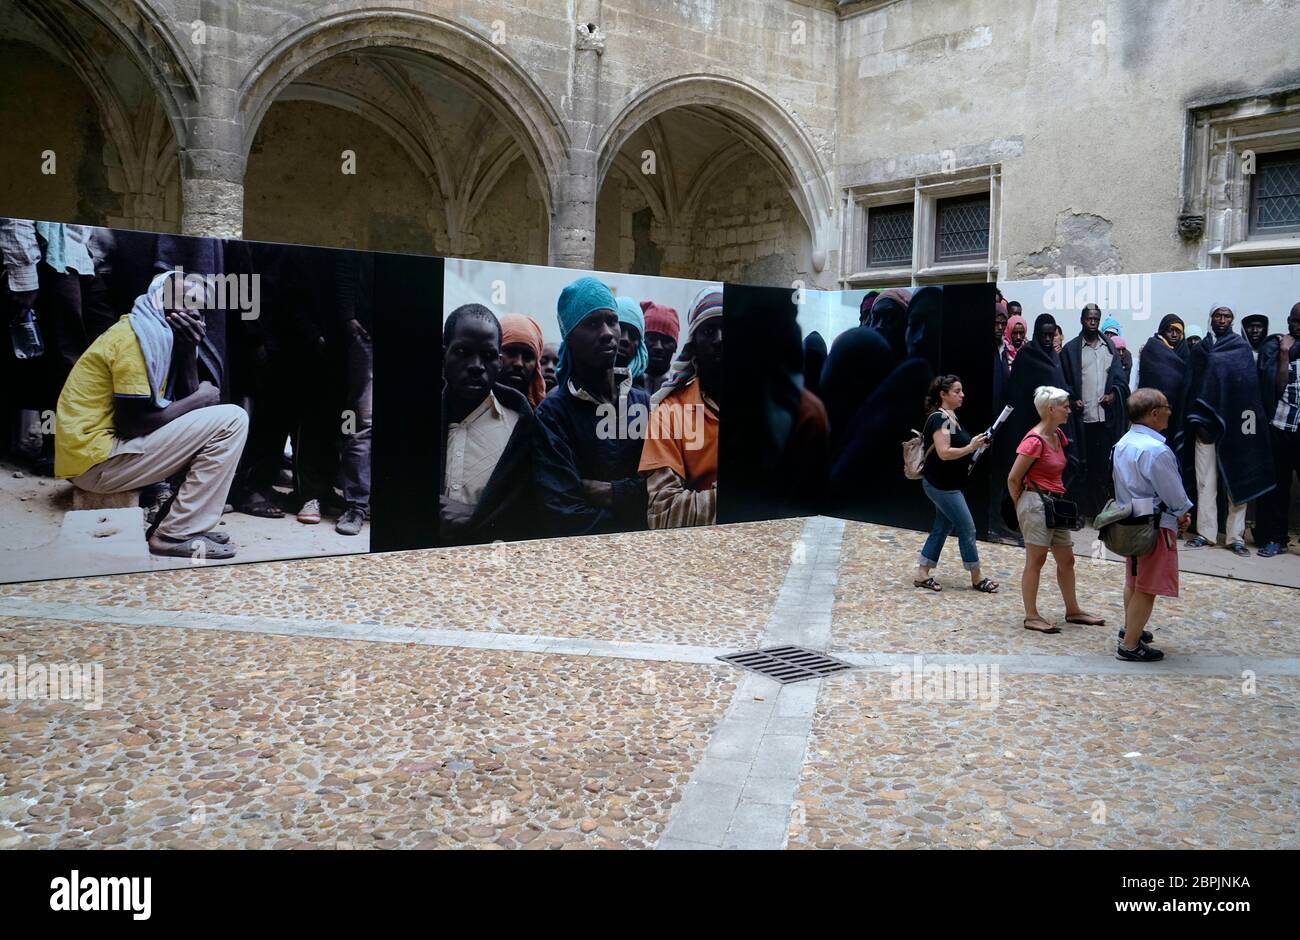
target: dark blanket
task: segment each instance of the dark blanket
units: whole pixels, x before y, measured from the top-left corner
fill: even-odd
[[[830,423],[832,455],[837,456],[848,433],[849,426],[863,404],[889,375],[895,366],[894,353],[884,336],[872,327],[858,326],[842,333],[835,338],[821,374],[817,393],[824,403]]]
[[[1201,433],[1216,445],[1217,462],[1230,499],[1235,504],[1246,503],[1274,489],[1275,485],[1268,422],[1259,386],[1258,370],[1249,344],[1239,335],[1231,333],[1216,340],[1204,356],[1199,373],[1199,385],[1192,388],[1189,421],[1193,431]]]
[[[818,331],[813,331],[804,339],[804,388],[815,395],[820,395],[820,376],[828,355],[826,342]]]
[[[1042,385],[1069,390],[1058,355],[1043,349],[1037,342],[1027,341],[1016,355],[1006,387],[1006,404],[1015,409],[998,431],[993,445],[994,463],[994,485],[1005,488],[1005,480],[1015,459],[1015,451],[1026,433],[1041,420],[1034,403],[1034,391]],[[1067,467],[1063,474],[1063,483],[1068,488],[1081,469],[1083,448],[1082,423],[1079,415],[1073,413],[1063,429],[1070,443],[1066,446]]]
[[[1003,351],[1000,344],[995,350],[993,355],[992,412],[995,418],[1001,411],[1005,404],[1006,387],[1009,380],[1010,371],[1003,356]]]
[[[915,507],[918,500],[918,483],[903,476],[900,443],[910,437],[924,417],[919,407],[934,373],[928,362],[917,356],[902,362],[865,398],[836,438],[830,475],[830,504],[836,515],[888,525],[915,525]]]
[[[602,420],[595,403],[575,397],[563,383],[552,390],[535,410],[537,420],[533,440],[533,474],[543,512],[543,526],[538,536],[554,537],[642,530],[647,529],[647,488],[638,470],[644,439],[640,437],[599,434],[597,430]],[[613,484],[613,506],[605,508],[587,501],[582,480],[604,481]],[[648,416],[650,398],[643,390],[633,387],[628,394],[627,428],[632,429],[638,407]]]
[[[439,545],[463,545],[528,539],[534,537],[535,508],[532,452],[533,438],[536,432],[536,420],[531,406],[525,397],[514,389],[496,384],[492,391],[502,406],[518,414],[519,418],[476,506],[467,530],[448,532],[445,527],[441,529]],[[447,427],[444,422],[439,473],[439,493],[444,489]],[[443,414],[448,413],[444,392]]]
[[[1261,396],[1266,418],[1271,420],[1275,413],[1279,396],[1276,383],[1278,363],[1278,359],[1281,353],[1281,335],[1275,334],[1265,338],[1260,348],[1258,359],[1258,372]],[[1289,361],[1300,359],[1300,341],[1292,346],[1289,355]]]
[[[1128,382],[1118,350],[1109,337],[1101,337],[1112,357],[1102,394],[1115,393],[1115,399],[1110,406],[1103,406],[1107,428],[1111,441],[1117,441],[1126,433],[1129,425],[1126,407],[1129,394]],[[1084,340],[1081,335],[1065,344],[1060,355],[1061,367],[1072,402],[1082,399],[1082,352]]]
[[[1155,388],[1164,394],[1172,409],[1168,427],[1165,433],[1166,441],[1175,454],[1181,456],[1186,438],[1186,425],[1191,374],[1185,343],[1180,342],[1177,348],[1171,348],[1158,336],[1152,336],[1142,348],[1139,359],[1138,388]]]

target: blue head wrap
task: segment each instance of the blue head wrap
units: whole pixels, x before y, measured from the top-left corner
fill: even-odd
[[[644,374],[648,365],[648,351],[644,341],[645,331],[644,314],[637,302],[627,297],[618,297],[617,302],[617,311],[619,322],[623,324],[627,324],[635,328],[640,339],[638,351],[632,360],[628,365],[629,373],[634,380]]]
[[[617,310],[617,303],[610,289],[595,277],[584,276],[565,287],[557,300],[557,318],[561,333],[561,342],[558,353],[556,372],[558,387],[566,387],[571,371],[571,366],[566,340],[569,333],[591,313],[601,310]]]

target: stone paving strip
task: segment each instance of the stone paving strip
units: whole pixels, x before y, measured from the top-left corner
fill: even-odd
[[[718,661],[718,657],[739,651],[735,648],[662,643],[658,644],[578,639],[564,637],[376,625],[323,620],[299,620],[41,601],[0,596],[0,617],[121,624],[371,642],[668,662],[693,663],[727,669],[737,668]],[[997,664],[1003,672],[1062,674],[1135,674],[1137,668],[1104,655],[995,655],[879,653],[875,654],[835,652],[836,656],[862,670],[889,671],[900,665],[911,666],[917,654],[928,664]],[[1189,655],[1168,659],[1145,673],[1234,676],[1249,669],[1260,675],[1300,675],[1300,657],[1242,657]],[[775,630],[761,639],[763,647],[787,643],[824,648],[817,638],[796,633],[800,624],[815,622],[800,614],[788,616],[788,608],[778,607],[786,624],[783,632]]]
[[[654,844],[736,686],[733,673],[696,665],[371,643],[359,657],[357,644],[314,638],[44,620],[0,622],[0,662],[94,662],[103,667],[103,702],[23,700],[0,703],[0,848],[643,848]]]
[[[785,846],[790,809],[799,777],[822,680],[808,680],[788,686],[754,673],[746,673],[683,794],[658,849],[779,849]],[[829,640],[843,521],[816,516],[806,521],[801,537],[803,547],[791,565],[761,639],[760,646],[794,645],[823,650]]]
[[[897,677],[855,670],[825,679],[790,820],[790,848],[1299,848],[1300,843],[1300,680],[1291,677],[1211,678],[1159,675],[1148,671],[1124,676],[998,675],[979,694],[968,680],[963,694],[926,700],[923,684],[900,685]]]

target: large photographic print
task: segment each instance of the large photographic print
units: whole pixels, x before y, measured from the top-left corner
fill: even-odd
[[[714,283],[448,259],[444,292],[443,343],[442,458],[439,474],[439,543],[453,545],[713,524],[717,520],[719,415],[722,395],[722,286]]]
[[[0,556],[0,580],[10,581],[369,551],[374,295],[374,256],[367,253],[234,240],[188,237],[19,219],[0,219],[4,268],[0,296],[10,330],[3,353],[0,524],[7,534]]]
[[[1003,283],[997,327],[1003,335],[995,368],[996,406],[1014,408],[1003,447],[994,457],[1001,473],[1011,465],[1016,443],[1038,422],[1033,393],[1043,385],[1067,391],[1072,406],[1065,430],[1067,466],[1063,477],[1070,499],[1078,505],[1083,525],[1075,546],[1102,551],[1091,524],[1114,494],[1110,451],[1131,427],[1126,408],[1129,396],[1144,388],[1157,392],[1168,407],[1167,426],[1161,435],[1177,459],[1183,492],[1194,505],[1177,559],[1182,569],[1300,587],[1300,564],[1296,557],[1300,511],[1292,479],[1300,469],[1296,403],[1300,390],[1300,266],[1264,266],[1224,270],[1059,278]],[[1008,537],[995,513],[989,524],[994,536]]]

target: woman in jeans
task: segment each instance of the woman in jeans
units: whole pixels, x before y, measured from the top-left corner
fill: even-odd
[[[950,533],[956,531],[963,565],[970,573],[973,589],[986,593],[996,593],[999,584],[981,575],[974,522],[961,488],[967,478],[971,455],[987,442],[983,433],[973,438],[960,426],[955,414],[965,399],[961,383],[957,375],[941,375],[932,380],[927,393],[925,406],[929,416],[922,432],[927,448],[922,481],[923,491],[936,506],[936,518],[928,539],[919,554],[914,586],[934,591],[943,590],[929,572],[937,566],[944,543]]]
[[[1040,632],[1059,633],[1061,628],[1040,616],[1036,604],[1040,577],[1049,549],[1056,561],[1057,579],[1066,607],[1066,623],[1096,626],[1104,625],[1105,620],[1083,612],[1077,600],[1073,550],[1070,530],[1062,526],[1047,529],[1042,492],[1065,496],[1062,475],[1067,463],[1065,448],[1069,442],[1061,428],[1070,417],[1069,394],[1064,390],[1051,386],[1038,386],[1033,401],[1041,420],[1021,440],[1007,481],[1025,544],[1026,558],[1021,580],[1025,611],[1024,628]]]

